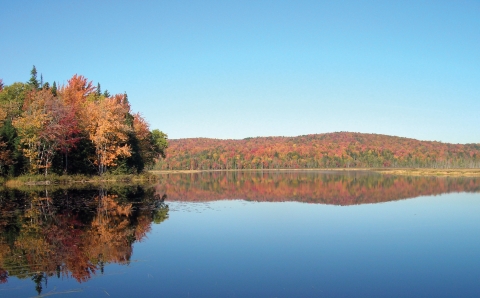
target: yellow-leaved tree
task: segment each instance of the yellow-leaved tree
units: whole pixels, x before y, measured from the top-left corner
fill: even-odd
[[[50,117],[48,111],[45,106],[52,96],[51,92],[42,90],[37,92],[33,91],[27,94],[21,116],[14,119],[12,123],[16,129],[22,146],[22,150],[29,163],[29,168],[31,173],[34,173],[41,168],[40,156],[39,152],[41,145],[40,134]]]
[[[59,97],[55,97],[50,90],[46,89],[31,91],[26,97],[23,108],[23,113],[13,121],[13,125],[17,130],[24,154],[28,158],[31,172],[35,173],[42,169],[45,175],[47,175],[54,156],[66,137],[75,132],[76,123],[73,117],[72,109],[63,102]]]

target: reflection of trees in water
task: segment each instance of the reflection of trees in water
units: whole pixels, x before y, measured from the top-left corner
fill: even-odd
[[[165,204],[165,200],[167,199],[167,195],[165,193],[161,198],[157,193],[155,196],[156,200],[155,201],[155,210],[153,214],[153,221],[155,224],[159,224],[167,219],[168,219],[168,214],[169,208],[168,210],[168,205]]]
[[[391,201],[427,195],[435,195],[454,192],[480,192],[480,178],[426,177],[398,176],[361,172],[347,172],[327,173],[319,171],[305,172],[280,172],[265,171],[241,172],[211,172],[188,174],[166,174],[156,187],[158,192],[168,194],[170,201],[209,201],[229,199],[241,199],[255,201],[293,201],[340,205],[348,205]]]
[[[168,218],[168,206],[164,202],[165,196],[161,197],[155,193],[153,188],[145,189],[137,186],[110,190],[103,189],[67,191],[69,190],[25,192],[13,191],[0,193],[0,283],[6,283],[10,275],[20,278],[30,278],[35,282],[38,293],[42,292],[42,284],[46,284],[49,277],[72,277],[81,282],[86,281],[99,270],[102,274],[104,265],[110,263],[128,264],[132,254],[132,244],[137,241],[142,241],[150,230],[152,221],[159,224]]]

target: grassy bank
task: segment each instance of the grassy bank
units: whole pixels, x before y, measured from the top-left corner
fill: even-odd
[[[270,172],[281,171],[325,171],[329,172],[356,171],[362,171],[375,172],[383,174],[399,175],[422,176],[437,176],[460,177],[480,177],[480,169],[448,169],[426,168],[317,168],[315,169],[263,169],[225,170],[169,170],[150,171],[151,174],[163,174],[186,173],[214,172],[237,171],[266,171]]]
[[[112,175],[106,174],[102,176],[67,175],[58,175],[52,174],[47,176],[41,175],[24,175],[10,179],[1,178],[0,183],[1,183],[8,187],[15,187],[27,185],[65,185],[89,183],[106,183],[129,182],[154,181],[158,179],[158,176],[151,173],[143,173],[145,174],[131,175]]]
[[[419,176],[437,176],[460,177],[480,177],[480,169],[444,169],[422,168],[411,168],[407,169],[377,169],[374,171],[384,174],[400,175]]]
[[[52,174],[47,176],[39,175],[25,175],[9,179],[0,176],[0,183],[8,187],[17,187],[27,185],[67,185],[89,183],[106,183],[154,181],[159,180],[159,175],[166,174],[212,172],[232,172],[236,171],[251,172],[260,172],[258,171],[271,172],[302,171],[342,172],[347,171],[362,171],[375,172],[383,174],[398,175],[421,176],[437,176],[460,177],[480,177],[480,169],[445,169],[423,168],[322,168],[315,169],[260,169],[254,170],[250,169],[238,170],[171,170],[151,171],[137,175],[116,175],[106,174],[102,176],[66,175],[58,175]]]

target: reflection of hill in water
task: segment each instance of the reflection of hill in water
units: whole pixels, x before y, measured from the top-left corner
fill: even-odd
[[[435,195],[454,192],[480,192],[480,178],[422,177],[394,176],[363,172],[339,172],[335,173],[315,172],[266,172],[210,172],[190,174],[174,174],[164,175],[161,181],[156,187],[158,193],[166,193],[170,201],[210,201],[236,199],[255,201],[277,202],[290,201],[339,205],[349,205],[392,201],[420,196]]]
[[[104,189],[67,191],[68,190],[27,192],[12,191],[0,193],[0,283],[5,283],[9,277],[30,278],[35,282],[38,293],[42,292],[42,286],[51,276],[64,277],[72,277],[81,282],[86,281],[99,271],[103,272],[104,265],[110,263],[128,264],[132,253],[132,244],[137,241],[141,241],[150,230],[152,221],[159,223],[168,218],[168,207],[159,196],[155,196],[153,187],[148,190],[138,187],[130,187],[108,191]]]

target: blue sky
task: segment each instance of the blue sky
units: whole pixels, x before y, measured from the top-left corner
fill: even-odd
[[[241,138],[259,136],[289,136],[340,131],[376,133],[455,143],[480,143],[480,1],[472,1],[179,1],[48,1],[2,1],[0,12],[1,43],[0,50],[0,76],[6,84],[28,80],[31,67],[35,65],[46,81],[64,83],[74,74],[81,74],[113,93],[128,93],[133,110],[141,112],[153,128],[161,129],[172,138],[201,137],[226,138]]]

